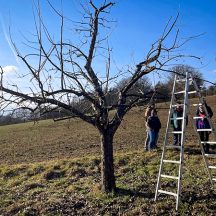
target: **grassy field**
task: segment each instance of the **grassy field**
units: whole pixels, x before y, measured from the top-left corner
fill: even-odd
[[[68,121],[55,122],[51,121],[41,121],[37,124],[27,123],[0,127],[0,161],[1,165],[0,172],[0,215],[124,215],[215,215],[216,209],[216,189],[211,187],[208,178],[200,152],[196,135],[193,130],[192,124],[190,120],[187,130],[185,148],[185,162],[182,192],[182,203],[179,212],[175,212],[175,200],[171,197],[161,196],[158,202],[154,202],[154,194],[161,154],[161,149],[153,152],[143,152],[143,145],[146,135],[144,123],[144,112],[142,107],[133,109],[126,117],[114,138],[115,160],[115,169],[118,192],[107,195],[100,192],[99,184],[100,180],[100,145],[98,132],[91,126],[77,119],[72,119]],[[160,133],[159,146],[162,146],[166,124],[168,104],[157,104],[163,128]],[[213,122],[216,127],[216,96],[206,98],[214,112]],[[172,187],[173,182],[167,181],[164,185]],[[191,109],[192,116],[195,109]]]

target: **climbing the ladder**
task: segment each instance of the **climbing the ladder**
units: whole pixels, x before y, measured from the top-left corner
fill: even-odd
[[[178,210],[179,205],[180,201],[182,180],[182,176],[184,160],[184,148],[185,134],[187,123],[187,119],[189,108],[189,101],[188,94],[195,94],[198,96],[199,100],[198,106],[202,105],[205,113],[205,117],[209,123],[209,129],[198,129],[194,127],[199,138],[201,151],[204,160],[209,176],[210,180],[212,184],[216,180],[213,176],[211,170],[216,168],[216,166],[210,165],[209,160],[210,157],[215,157],[216,154],[210,154],[204,151],[203,145],[216,145],[216,132],[213,127],[213,125],[204,100],[197,85],[196,81],[193,77],[191,73],[187,72],[186,71],[185,75],[175,75],[168,118],[163,148],[158,177],[155,195],[155,202],[160,194],[165,194],[173,196],[176,198],[176,210]],[[215,141],[205,141],[201,140],[199,133],[207,132],[205,131],[212,132],[214,135]],[[181,115],[174,116],[174,110],[180,106],[182,107]],[[163,185],[163,182],[168,179],[174,180],[174,184],[167,184]],[[174,134],[174,143],[170,144],[170,134]],[[178,90],[178,83],[184,86],[184,90]],[[178,105],[176,98],[181,98],[182,95],[182,103]],[[167,191],[164,187],[168,186],[172,187],[171,191]],[[192,119],[196,120],[203,117],[197,116]],[[190,91],[190,85],[196,90]],[[175,125],[174,130],[171,129],[171,125]],[[175,174],[169,174],[174,171],[172,170],[176,170]],[[171,186],[175,185],[176,189]]]

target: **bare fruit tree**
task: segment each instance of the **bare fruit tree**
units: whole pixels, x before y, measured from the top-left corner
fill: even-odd
[[[24,90],[20,86],[20,82],[15,85],[11,85],[5,81],[5,74],[2,66],[0,72],[1,107],[6,107],[14,104],[18,107],[26,108],[33,111],[39,110],[43,113],[61,109],[68,116],[72,116],[77,117],[87,122],[97,128],[100,134],[101,140],[101,179],[102,191],[109,192],[116,189],[114,170],[113,145],[113,138],[115,133],[119,127],[126,113],[141,100],[148,101],[152,93],[143,91],[138,94],[131,94],[131,90],[136,83],[143,78],[143,76],[154,71],[159,71],[168,65],[170,61],[175,60],[183,56],[174,51],[180,47],[177,43],[178,30],[174,33],[177,18],[172,21],[169,21],[161,36],[152,46],[145,57],[134,66],[130,66],[124,71],[120,70],[115,73],[112,67],[112,50],[108,45],[106,36],[102,37],[100,33],[109,23],[108,17],[111,9],[115,3],[105,1],[99,6],[95,5],[93,1],[89,1],[88,5],[81,5],[84,12],[83,19],[75,23],[75,28],[80,37],[79,40],[72,41],[64,38],[65,24],[65,19],[64,14],[60,12],[50,4],[51,7],[60,21],[59,29],[60,29],[59,39],[54,39],[44,22],[39,5],[36,9],[35,17],[36,37],[35,41],[29,41],[29,53],[25,55],[21,53],[16,44],[11,38],[11,40],[17,55],[27,68],[27,73],[22,77],[29,80],[29,88]],[[120,80],[122,74],[127,75],[127,82],[116,92],[117,98],[115,103],[108,103],[108,95],[110,99],[110,90],[115,80]],[[103,62],[104,66],[104,71],[98,68],[97,64]]]

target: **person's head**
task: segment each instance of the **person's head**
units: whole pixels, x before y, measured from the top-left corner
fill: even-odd
[[[178,111],[182,110],[182,106],[180,102],[177,102],[176,105],[176,110]]]
[[[149,103],[148,108],[152,110],[155,109],[155,104],[153,103],[151,104],[150,105]]]
[[[199,105],[199,112],[201,113],[205,113],[205,111],[203,105]]]
[[[154,109],[152,109],[151,112],[151,116],[157,116],[157,111]]]

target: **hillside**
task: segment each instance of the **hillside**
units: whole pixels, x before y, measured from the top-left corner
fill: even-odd
[[[185,159],[182,194],[182,204],[178,213],[175,212],[175,201],[171,197],[161,196],[158,202],[154,202],[154,195],[161,153],[161,149],[153,152],[143,152],[143,145],[145,134],[143,107],[133,109],[126,117],[121,127],[117,132],[114,140],[115,154],[115,168],[118,191],[112,194],[106,195],[100,192],[99,186],[100,180],[100,148],[99,137],[94,128],[77,119],[72,119],[68,121],[55,122],[51,121],[42,121],[37,124],[29,123],[5,126],[0,127],[0,160],[1,164],[0,173],[0,215],[123,215],[214,215],[216,208],[216,189],[211,188],[198,145],[196,135],[193,131],[193,125],[189,122],[186,138]],[[168,104],[157,104],[163,127],[160,134],[159,145],[162,145],[167,118]],[[206,99],[214,112],[216,109],[216,95]],[[213,121],[216,126],[216,112]],[[195,113],[193,108],[190,113]],[[168,181],[166,185],[172,185]]]
[[[41,121],[35,124],[31,122],[27,123],[4,126],[0,126],[0,146],[1,150],[0,155],[0,162],[14,164],[21,163],[38,162],[51,159],[72,158],[95,155],[100,154],[100,140],[98,132],[96,131],[94,127],[78,119],[72,119],[64,121],[54,122],[51,120],[45,121]],[[114,139],[114,144],[115,152],[124,152],[130,150],[135,150],[142,151],[144,141],[146,136],[144,120],[144,107],[134,108],[134,109],[128,113],[117,132]],[[162,129],[160,133],[159,145],[162,145],[165,131],[169,104],[157,104],[158,114],[162,122]],[[193,140],[196,136],[191,122],[189,122],[186,138],[186,147],[190,146],[190,142],[187,142],[187,140]],[[212,107],[213,111],[216,110],[216,96],[210,96],[207,100],[208,104]],[[194,108],[191,107],[190,112],[192,117],[194,113]],[[214,124],[216,125],[216,113],[213,117]],[[192,148],[196,147],[197,145],[193,143]],[[193,102],[197,102],[195,98]]]

